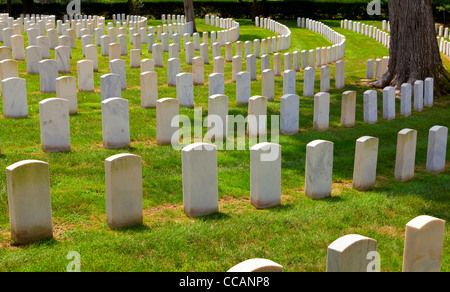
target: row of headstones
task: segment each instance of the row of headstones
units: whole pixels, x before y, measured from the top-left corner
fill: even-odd
[[[426,215],[420,215],[411,220],[406,224],[402,268],[402,272],[440,272],[441,268],[445,231],[445,220]],[[377,251],[377,246],[378,242],[374,239],[357,234],[348,234],[337,239],[328,246],[327,251],[327,257],[326,272],[381,272],[381,260]],[[230,268],[227,272],[283,272],[283,266],[269,259],[258,258],[254,258],[242,262]]]
[[[227,42],[237,42],[240,36],[239,29],[240,26],[239,23],[231,18],[223,18],[216,16],[205,15],[205,24],[208,25],[215,26],[223,29],[223,30],[215,32],[218,36],[222,36],[223,34],[223,41],[219,41],[219,42],[222,46]]]
[[[179,129],[177,119],[179,112],[179,106],[190,107],[194,106],[193,83],[192,74],[186,73],[177,74],[177,98],[168,98],[158,99],[156,72],[143,72],[141,76],[141,83],[146,85],[141,89],[141,107],[156,107],[157,125],[157,145],[173,145],[178,142],[179,136],[175,135]],[[105,148],[117,148],[128,147],[130,143],[129,116],[128,101],[121,98],[120,74],[105,74],[101,78],[103,144]],[[56,93],[66,99],[59,99],[55,106],[59,106],[58,110],[51,109],[62,116],[58,117],[52,115],[46,116],[41,113],[41,133],[42,146],[45,151],[70,151],[69,113],[76,112],[77,103],[76,99],[75,78],[67,76],[58,78],[58,88],[64,88],[63,93]],[[299,96],[295,94],[295,84],[283,85],[283,95],[280,100],[280,133],[287,135],[292,135],[298,133],[299,125]],[[227,136],[229,98],[223,94],[223,74],[214,73],[210,75],[210,95],[208,105],[208,116],[218,116],[223,127],[214,135],[225,137]],[[248,86],[243,86],[237,78],[237,88],[236,103],[248,103],[248,115],[261,116],[266,117],[268,97],[262,96],[256,96],[250,97],[244,90],[250,86],[250,77],[248,72],[239,72],[239,77],[246,76]],[[26,103],[26,92],[24,79],[18,78],[8,78],[2,82],[2,89],[5,112],[11,108],[17,109],[17,104]],[[313,130],[324,131],[329,129],[330,94],[326,92],[319,92],[314,97]],[[355,123],[356,91],[347,91],[342,94],[341,115],[341,125],[345,127],[353,127]],[[364,122],[371,124],[378,122],[377,99],[377,91],[369,90],[364,93],[363,103]],[[390,120],[395,118],[395,88],[388,87],[383,90],[383,119]],[[411,92],[406,84],[402,89],[401,108],[400,112],[404,117],[411,114]],[[249,137],[260,137],[266,133],[267,127],[266,121],[258,119],[254,126],[249,126]],[[423,92],[423,88],[416,82],[415,105],[420,97],[419,92]],[[432,106],[431,94],[426,93],[425,106]],[[53,126],[46,123],[46,118],[62,126],[56,130]],[[432,92],[433,82],[427,79],[426,92]],[[285,71],[285,75],[289,76],[292,72],[296,71]],[[45,125],[52,130],[46,131]],[[285,77],[287,81],[293,78]],[[23,111],[28,111],[25,106]],[[26,116],[27,112],[22,115]]]
[[[178,15],[172,14],[174,15],[168,14],[162,14],[161,17],[162,24],[166,24],[166,20],[167,22],[167,24],[173,24],[182,23],[186,23],[186,20],[184,15]]]
[[[280,42],[279,51],[281,51],[289,49],[291,44],[291,32],[289,28],[285,25],[269,18],[263,18],[255,17],[255,26],[270,30],[271,31],[278,35],[277,38]]]
[[[429,107],[433,106],[433,78],[427,78],[424,85],[424,81],[416,81],[414,85],[414,110],[419,112],[422,111],[424,106]],[[356,91],[348,91],[343,93],[342,98],[341,125],[348,127],[354,126],[355,122],[354,113],[355,115],[355,109]],[[378,122],[377,99],[377,90],[366,90],[363,99],[364,122],[371,124]],[[395,88],[390,86],[383,89],[383,118],[387,120],[395,119],[396,112],[395,97]],[[407,117],[411,115],[412,107],[412,101],[411,84],[405,83],[401,88],[401,96],[400,115]],[[327,130],[327,124],[323,127]],[[324,116],[324,120],[326,121],[326,116]]]
[[[382,76],[388,71],[389,57],[390,56],[385,56],[382,58],[377,58],[376,60],[372,59],[368,59],[367,62],[366,78],[368,79],[372,79],[374,78],[378,79]]]
[[[446,38],[450,38],[449,28],[442,25],[440,25],[436,23],[435,25],[436,31],[438,37]]]
[[[7,178],[8,200],[10,214],[11,236],[15,244],[21,244],[52,236],[52,218],[49,173],[48,163],[34,160],[24,160],[16,163],[6,168]],[[113,229],[143,223],[142,171],[142,158],[137,155],[125,153],[112,156],[105,160],[105,185],[107,222]],[[182,147],[182,156],[183,209],[186,215],[192,217],[216,213],[218,208],[217,146],[213,144],[198,142]],[[281,144],[263,142],[250,147],[250,190],[251,204],[257,208],[267,208],[279,205],[281,201]],[[323,140],[314,140],[306,145],[305,188],[305,195],[314,199],[330,196],[332,185],[333,151],[334,143]],[[356,140],[353,183],[354,188],[360,190],[372,189],[375,185],[378,150],[378,138],[365,136]],[[417,131],[410,129],[403,129],[398,134],[395,173],[395,179],[403,182],[413,178],[415,160]],[[435,126],[430,129],[429,135],[427,159],[427,170],[434,173],[444,171],[448,128],[441,126]]]
[[[345,55],[345,36],[337,32],[328,26],[321,22],[306,18],[305,23],[305,28],[313,31],[320,34],[329,40],[338,47],[338,54],[337,59],[342,59]]]
[[[222,18],[218,16],[210,15],[206,14],[208,15],[205,15],[205,24],[208,25],[214,26],[225,29],[230,29],[239,25],[240,24],[231,18]]]
[[[344,19],[345,20],[341,20],[341,28],[353,30],[355,32],[360,31],[361,29],[361,24],[354,24],[358,22],[352,20]],[[390,22],[386,20],[382,20],[382,26],[381,30],[390,32]],[[372,30],[373,28],[374,27],[369,25],[369,30]],[[356,26],[360,26],[359,28]]]
[[[44,56],[49,58],[49,48],[47,47],[45,56],[42,53],[40,46],[31,46],[26,48],[27,54],[27,73],[32,74],[39,73],[39,63]],[[55,47],[55,56],[58,66],[58,73],[70,73],[70,50],[68,45]],[[326,63],[331,63],[336,57],[336,51],[333,47],[325,48],[316,48],[317,57],[315,63],[319,66]],[[126,47],[126,38],[122,44],[113,43],[108,45],[108,52],[110,60],[119,59]],[[84,54],[86,59],[94,62],[94,72],[98,70],[97,50],[95,45],[91,44],[86,45],[86,41],[84,48]],[[152,47],[156,67],[162,67],[163,53],[164,49],[161,44],[153,44]],[[140,61],[140,50],[138,46],[137,49],[131,50],[131,54],[130,63],[133,68],[139,67]],[[186,48],[187,63],[192,65],[192,60],[195,53],[192,43],[188,42]],[[281,62],[277,62],[281,57],[277,54],[274,55],[275,65],[275,76],[281,75]],[[169,54],[171,58],[178,56],[179,47],[176,43],[169,46]],[[300,57],[297,51],[293,53],[294,69],[299,71],[300,63]],[[217,68],[222,68],[222,70],[218,69],[213,72],[223,73],[223,58],[219,57],[215,57],[215,64],[222,64],[222,66],[218,65]],[[232,44],[226,43],[226,61],[230,61],[230,57],[232,54]],[[201,53],[204,63],[208,63],[207,56],[208,58],[208,47],[204,46],[206,50],[202,50],[203,54]],[[242,42],[236,42],[236,55],[242,54]],[[2,54],[6,59],[10,53],[9,48],[1,47]],[[251,53],[251,42],[247,41],[245,44],[245,50],[246,54]],[[303,69],[307,61],[307,51],[302,51],[302,57]],[[254,48],[254,52],[259,55],[259,44],[255,39]],[[310,63],[314,63],[314,51],[309,51]],[[266,64],[270,63],[269,56],[262,56],[263,63]],[[220,47],[213,50],[213,55],[220,54]],[[253,81],[256,77],[256,67],[255,70],[251,70]],[[290,53],[285,54],[285,63],[290,56]],[[135,43],[138,43],[138,37],[135,33]],[[13,38],[17,37],[23,41],[22,35],[18,35]],[[262,46],[262,53],[265,53],[264,46]],[[263,70],[269,66],[262,66]],[[102,35],[102,40],[107,37]],[[106,42],[102,42],[102,52],[104,43]],[[289,66],[284,69],[291,68]],[[86,35],[81,38],[86,38]],[[290,58],[288,62],[290,65]],[[236,72],[240,70],[233,70]]]
[[[439,42],[439,46],[440,52],[442,52],[445,56],[450,57],[450,41],[448,41],[443,38],[441,38]]]
[[[371,37],[384,46],[388,48],[389,48],[390,44],[390,37],[389,33],[382,30],[374,26],[355,21],[342,20],[341,23],[341,28],[350,30],[356,33],[365,35],[366,36]]]

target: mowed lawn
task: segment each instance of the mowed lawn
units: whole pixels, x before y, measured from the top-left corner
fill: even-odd
[[[443,174],[429,174],[425,169],[429,128],[435,125],[450,126],[449,96],[438,99],[433,107],[405,118],[397,114],[395,121],[382,120],[382,93],[378,93],[379,122],[371,125],[363,123],[363,91],[371,89],[365,80],[366,59],[388,56],[388,50],[372,39],[339,28],[340,21],[323,21],[346,36],[346,88],[341,90],[334,89],[334,64],[331,68],[330,131],[323,132],[313,131],[313,99],[300,97],[300,133],[293,136],[279,136],[282,149],[282,201],[280,206],[262,210],[255,209],[250,203],[250,150],[218,151],[219,213],[196,218],[187,217],[183,211],[181,153],[168,146],[156,146],[156,109],[140,109],[140,69],[129,69],[129,56],[121,56],[127,63],[127,90],[121,96],[129,100],[131,148],[111,150],[103,149],[100,94],[100,76],[109,72],[108,57],[101,57],[99,46],[99,72],[94,74],[96,92],[78,92],[79,113],[70,117],[72,151],[67,153],[44,153],[40,147],[39,102],[56,95],[39,93],[39,75],[26,75],[26,61],[19,61],[20,77],[27,80],[29,117],[25,119],[6,119],[0,115],[0,271],[65,271],[71,260],[66,258],[69,252],[76,251],[81,255],[81,271],[225,271],[239,262],[252,258],[267,258],[281,264],[285,271],[326,271],[327,245],[342,236],[355,233],[377,240],[377,250],[380,254],[382,271],[401,271],[406,223],[417,216],[426,214],[449,221],[450,163]],[[10,231],[5,167],[27,158],[49,162],[52,203],[54,238],[23,246],[12,246]],[[142,156],[143,168],[144,225],[115,231],[109,228],[106,221],[104,160],[117,153],[132,153]],[[315,201],[304,195],[306,144],[317,138],[334,142],[333,180],[332,197]],[[379,138],[379,147],[376,185],[372,191],[360,192],[352,188],[355,140],[367,135]],[[418,130],[415,178],[403,184],[394,180],[397,133],[405,127]],[[308,30],[296,28],[296,21],[281,21],[290,26],[292,33],[290,52],[332,45],[327,39]],[[351,128],[340,127],[341,95],[346,90],[357,90],[356,126]],[[231,63],[225,63],[225,94],[229,96],[229,114],[247,116],[247,105],[236,105],[235,84],[231,82]],[[241,41],[273,36],[273,32],[255,27],[250,20],[237,20],[240,24]],[[203,118],[208,114],[208,84],[194,87],[195,107],[201,107]],[[159,84],[159,98],[176,96],[176,88],[167,86],[167,66],[157,69]],[[268,104],[268,115],[278,115],[282,93],[282,77],[275,77],[275,101]],[[442,271],[450,271],[450,232],[446,225]],[[72,76],[76,76],[76,62],[82,59],[81,42],[77,39],[77,48],[72,51]],[[251,83],[252,95],[261,95],[260,59],[257,63],[258,80]],[[303,71],[297,73],[297,94],[303,96]],[[197,31],[211,31],[217,28],[204,25],[204,20],[197,19]],[[205,82],[213,70],[212,53],[210,49],[210,64],[205,65]],[[191,66],[186,66],[183,47],[180,53],[183,72],[192,72]],[[193,118],[193,108],[180,108],[180,114]],[[144,43],[142,59],[151,57]],[[315,93],[319,91],[319,72],[317,68]],[[149,20],[148,25],[160,25],[161,21]],[[444,59],[445,66],[450,69],[450,60]],[[397,100],[397,113],[401,103]],[[0,111],[3,115],[3,107],[0,102]],[[166,61],[169,53],[163,53]]]

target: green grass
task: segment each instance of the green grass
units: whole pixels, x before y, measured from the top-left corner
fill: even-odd
[[[38,159],[49,163],[53,214],[54,238],[23,246],[15,246],[11,243],[5,171],[0,177],[0,271],[65,271],[70,260],[65,259],[69,251],[81,253],[81,271],[225,271],[234,265],[249,258],[268,258],[282,265],[285,271],[326,271],[327,246],[340,236],[355,233],[377,239],[382,271],[401,271],[403,252],[405,224],[416,216],[426,214],[449,221],[450,171],[435,175],[425,171],[428,131],[434,125],[450,126],[449,97],[440,98],[433,107],[406,118],[399,115],[392,121],[379,120],[378,124],[368,125],[363,122],[362,103],[363,92],[369,88],[360,81],[365,75],[366,59],[388,55],[388,50],[374,40],[339,28],[339,21],[323,21],[346,36],[346,87],[342,90],[331,89],[330,131],[322,132],[312,131],[313,99],[300,97],[300,134],[292,136],[281,136],[282,154],[282,205],[261,211],[253,208],[249,201],[250,151],[218,151],[219,213],[192,219],[184,215],[182,201],[181,153],[168,146],[156,146],[156,109],[140,109],[139,69],[129,69],[129,56],[122,56],[127,62],[127,90],[121,93],[130,102],[130,116],[131,147],[117,150],[103,149],[102,142],[100,92],[78,92],[79,113],[70,117],[72,151],[68,153],[44,153],[40,146],[39,115],[38,102],[55,95],[39,93],[39,75],[27,75],[25,61],[19,61],[20,77],[27,79],[29,118],[16,120],[0,117],[0,168],[4,170],[8,166],[23,159]],[[144,225],[118,230],[111,230],[106,223],[105,206],[104,159],[123,151],[143,156]],[[333,197],[314,201],[304,195],[305,159],[306,144],[315,139],[334,141]],[[365,134],[380,138],[376,185],[373,191],[361,192],[352,189],[352,178],[355,140]],[[393,180],[397,133],[405,127],[418,130],[415,179],[402,183]],[[313,49],[332,44],[320,35],[295,27],[295,21],[288,21],[292,34],[292,45],[289,51]],[[339,126],[341,95],[344,90],[357,90],[356,126],[352,129]],[[256,27],[249,20],[239,20],[242,41],[271,36],[271,32]],[[230,98],[229,113],[247,115],[247,105],[235,104],[235,83],[226,83],[225,92]],[[160,85],[158,98],[175,97],[175,88],[164,86],[167,82],[167,72],[165,68],[156,68]],[[195,86],[195,104],[202,107],[203,117],[207,116],[208,86]],[[276,77],[275,86],[276,98],[268,106],[268,115],[279,114],[283,77]],[[441,271],[450,271],[450,238],[447,224]],[[109,72],[107,58],[99,55],[99,72],[94,74],[96,90],[100,87],[100,76]],[[76,76],[76,61],[82,59],[79,39],[73,54],[71,75]],[[252,96],[261,93],[260,64],[258,60],[258,80],[252,83]],[[302,97],[303,71],[297,74],[297,92]],[[182,50],[180,54],[183,72],[191,72]],[[203,20],[197,20],[198,31],[211,31],[213,27],[205,26]],[[226,63],[225,80],[231,80],[231,63]],[[180,113],[193,117],[193,109],[180,108]],[[205,77],[213,72],[212,62],[205,66]],[[152,58],[144,43],[142,58]],[[381,92],[378,96],[379,118],[382,112]],[[316,69],[316,92],[319,91],[319,73]],[[334,66],[331,66],[332,89],[334,85]],[[160,21],[149,21],[149,25],[159,25]],[[444,60],[446,67],[450,68],[449,59]]]

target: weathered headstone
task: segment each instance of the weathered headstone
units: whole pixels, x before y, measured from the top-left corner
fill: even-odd
[[[292,94],[296,94],[296,72],[293,70],[285,70],[283,74],[283,95]]]
[[[313,130],[324,131],[328,130],[329,126],[329,122],[330,100],[330,94],[325,92],[318,92],[314,97],[314,109],[313,126]]]
[[[268,259],[254,258],[255,259],[250,259],[242,262],[234,266],[227,271],[228,272],[282,272],[283,268],[282,266]]]
[[[423,97],[424,91],[424,82],[421,80],[416,80],[414,84],[414,110],[421,112],[423,109],[423,105],[424,101]]]
[[[114,59],[109,62],[110,72],[111,73],[118,74],[120,77],[121,90],[126,90],[127,86],[126,75],[126,64],[125,60],[119,59]]]
[[[368,90],[364,92],[363,100],[364,116],[364,122],[369,124],[373,124],[377,122],[377,91],[373,90]]]
[[[262,96],[263,96],[267,97],[268,101],[273,101],[274,99],[274,71],[271,69],[265,69],[262,73]]]
[[[204,83],[204,58],[200,56],[201,57],[194,57],[192,60],[192,69],[193,79],[194,85],[203,85]]]
[[[263,208],[267,208],[279,205],[281,202],[281,144],[263,142],[255,145],[250,148],[250,196],[252,205],[259,209]]]
[[[62,152],[71,150],[70,141],[69,109],[68,100],[60,98],[49,98],[39,102],[41,142],[42,149],[46,152]]]
[[[330,90],[330,67],[326,65],[325,65],[320,68],[320,91],[323,92],[329,92]]]
[[[163,66],[163,48],[162,44],[158,43],[156,43],[152,45],[152,53],[153,59],[155,63],[155,67],[162,68]]]
[[[133,154],[123,153],[108,157],[105,161],[105,182],[106,204],[106,213],[108,225],[112,228],[119,228],[142,224],[143,222],[143,202],[142,179],[142,157]]]
[[[412,91],[411,84],[409,83],[403,83],[401,87],[401,115],[407,117],[411,115],[411,101]]]
[[[298,95],[292,94],[286,94],[281,97],[280,102],[280,132],[285,135],[293,135],[298,133],[299,129],[299,115],[300,99]]]
[[[236,82],[236,74],[242,71],[242,57],[240,56],[233,56],[232,59],[232,81],[235,82]]]
[[[177,76],[180,72],[181,74],[181,59],[177,58],[171,58],[167,60],[167,80],[168,86],[177,86]]]
[[[314,97],[314,81],[315,75],[314,68],[312,67],[307,67],[304,72],[304,81],[303,96],[306,97]]]
[[[101,100],[102,101],[106,100],[106,99],[114,97],[121,97],[121,90],[120,75],[112,73],[108,73],[101,76],[100,77]]]
[[[383,118],[387,120],[390,120],[395,119],[395,88],[393,87],[388,86],[383,89]]]
[[[206,136],[211,141],[218,141],[222,142],[226,139],[227,135],[228,127],[228,104],[229,100],[228,96],[221,94],[215,94],[209,96],[208,101],[208,121],[207,119],[208,126],[208,130]]]
[[[341,60],[340,60],[336,62],[335,75],[336,73],[335,81],[335,85],[336,89],[341,89],[345,87],[345,62]]]
[[[328,246],[327,255],[327,272],[367,272],[370,263],[371,257],[368,258],[368,254],[376,252],[377,242],[376,240],[356,234],[351,234],[340,237]]]
[[[445,229],[445,221],[441,219],[426,215],[422,215],[413,219],[406,224],[405,240],[404,249],[402,271],[405,272],[440,272],[444,241]]]
[[[129,111],[128,104],[128,100],[122,98],[115,97],[109,98],[101,102],[102,114],[102,121],[103,143],[104,147],[110,149],[129,147],[130,145]]]
[[[26,80],[22,78],[16,77],[12,77],[1,80],[1,89],[3,100],[3,113],[5,118],[24,118],[28,117],[27,91],[26,86]]]
[[[68,101],[69,110],[69,114],[76,114],[78,111],[77,93],[77,89],[76,78],[73,76],[61,76],[56,79],[56,97],[60,98],[65,99]]]
[[[263,96],[252,96],[248,101],[248,136],[251,138],[255,138],[267,135],[267,98]]]
[[[353,188],[362,191],[369,190],[373,188],[375,184],[378,152],[379,139],[374,137],[364,136],[356,140],[355,157],[354,161],[353,182]]]
[[[93,61],[89,60],[81,60],[77,62],[77,66],[78,86],[78,90],[81,91],[94,91],[94,80]]]
[[[157,138],[157,145],[170,145],[174,143],[179,143],[179,137],[174,135],[178,135],[179,127],[179,103],[177,99],[171,98],[164,98],[156,100],[156,116]]]
[[[434,79],[430,77],[428,78],[426,78],[424,82],[424,106],[428,107],[432,107],[433,106],[434,94]]]
[[[57,61],[48,59],[46,60],[39,61],[39,65],[40,85],[40,89],[41,93],[55,93],[56,91],[56,79],[58,76],[58,68]]]
[[[414,172],[416,151],[416,147],[417,131],[412,129],[406,129],[401,130],[398,134],[397,141],[397,147],[395,167],[395,179],[402,182],[410,180],[414,177]]]
[[[209,75],[208,80],[208,84],[209,92],[208,96],[211,96],[217,94],[224,94],[224,74],[218,73],[213,73]]]
[[[194,94],[193,75],[190,73],[180,73],[176,75],[176,85],[177,99],[179,103],[180,106],[185,107],[193,107],[194,105]]]
[[[26,53],[27,73],[30,74],[39,74],[39,63],[42,59],[41,54],[41,48],[38,46],[30,46],[26,48]]]
[[[218,190],[217,167],[217,147],[212,144],[202,143],[198,142],[185,146],[182,150],[182,163],[183,185],[183,203],[184,211],[187,216],[191,217],[207,215],[218,211]]]
[[[355,120],[356,98],[356,91],[347,91],[342,94],[341,115],[341,125],[345,127],[354,127],[355,125]]]
[[[10,219],[11,235],[12,239],[15,244],[25,244],[39,240],[53,237],[52,218],[49,170],[48,163],[35,160],[24,160],[11,165],[6,168],[6,176],[8,196],[8,202]]]
[[[250,73],[245,71],[243,71],[236,74],[236,102],[239,104],[244,104],[248,103],[248,101],[251,95],[251,86]]]
[[[448,128],[444,126],[437,126],[432,127],[429,131],[428,140],[427,161],[426,166],[427,171],[433,173],[439,173],[445,171],[445,165],[447,142],[448,132]]]
[[[305,184],[305,195],[314,199],[315,199],[331,196],[333,160],[333,151],[334,145],[332,142],[323,140],[315,140],[307,144],[306,155]]]

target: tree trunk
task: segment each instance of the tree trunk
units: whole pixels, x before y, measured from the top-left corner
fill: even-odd
[[[10,14],[11,14],[11,0],[7,0],[7,13]]]
[[[428,77],[434,77],[434,84],[435,96],[450,95],[450,73],[444,68],[440,54],[435,29],[431,0],[389,0],[390,44],[390,48],[389,69],[381,78],[373,83],[374,87],[382,88],[389,86],[393,86],[399,89],[403,83],[409,83],[413,84],[416,80],[423,80]]]
[[[254,22],[257,15],[257,2],[258,2],[257,0],[253,0],[252,15],[252,21]]]
[[[193,0],[184,0],[184,6],[186,22],[188,22],[192,21],[193,23],[193,31],[196,32],[197,32],[195,22],[195,16],[193,4]]]

